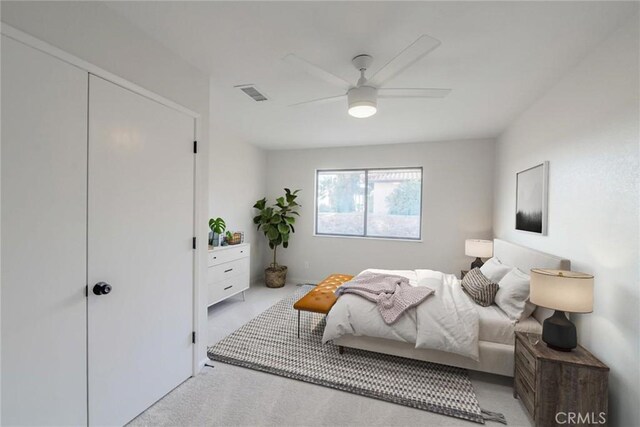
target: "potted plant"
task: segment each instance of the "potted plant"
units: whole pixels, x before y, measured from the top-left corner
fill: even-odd
[[[273,262],[265,270],[265,282],[267,287],[274,288],[283,287],[286,281],[287,267],[278,265],[276,255],[278,246],[288,247],[290,235],[295,232],[294,226],[295,220],[294,216],[299,216],[297,210],[300,206],[295,200],[300,189],[292,192],[287,188],[285,188],[285,195],[276,199],[276,203],[272,206],[267,206],[267,199],[265,198],[257,201],[253,207],[259,211],[259,215],[255,216],[253,219],[254,224],[257,224],[257,230],[261,229],[268,241],[270,247],[273,251]]]
[[[226,229],[226,223],[222,218],[218,217],[219,218],[211,218],[209,221],[209,227],[213,233],[212,242],[212,246],[219,246],[220,242],[220,236]]]
[[[225,246],[234,244],[233,243],[233,234],[230,232],[232,231],[226,231],[225,236],[225,240],[224,244]]]

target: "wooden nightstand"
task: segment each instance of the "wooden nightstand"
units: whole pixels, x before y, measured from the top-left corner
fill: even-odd
[[[525,333],[517,332],[515,348],[514,396],[519,398],[537,426],[584,425],[608,425],[608,376],[609,368],[584,348],[579,346],[571,352],[561,352],[548,348],[541,339],[536,345],[532,345]]]
[[[462,280],[464,277],[469,271],[470,270],[461,270],[461,274],[460,279]]]

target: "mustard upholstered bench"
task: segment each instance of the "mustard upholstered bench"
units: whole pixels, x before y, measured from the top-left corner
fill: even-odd
[[[319,283],[316,287],[301,298],[293,305],[294,309],[298,310],[298,337],[300,337],[300,311],[306,311],[327,314],[338,299],[335,293],[338,287],[352,279],[355,276],[344,274],[332,274]]]

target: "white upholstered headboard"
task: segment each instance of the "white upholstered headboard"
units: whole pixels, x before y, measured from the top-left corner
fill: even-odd
[[[529,274],[532,268],[540,268],[566,270],[570,270],[570,261],[553,255],[548,254],[522,246],[499,239],[494,239],[494,256],[499,259],[502,263],[509,266],[516,267],[524,273]],[[538,307],[533,315],[540,323],[552,314],[550,310]]]

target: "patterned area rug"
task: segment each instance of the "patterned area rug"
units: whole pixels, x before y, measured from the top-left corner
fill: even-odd
[[[497,414],[481,410],[466,370],[458,368],[354,349],[347,349],[343,355],[339,354],[337,346],[330,344],[322,345],[321,340],[325,322],[322,314],[301,312],[301,337],[297,338],[297,311],[292,308],[293,303],[310,290],[312,286],[304,285],[293,295],[283,299],[224,339],[207,350],[210,359],[329,387],[353,393],[483,424],[486,419],[504,422],[504,418]]]

